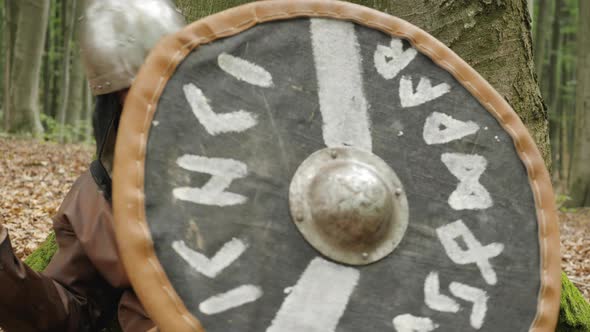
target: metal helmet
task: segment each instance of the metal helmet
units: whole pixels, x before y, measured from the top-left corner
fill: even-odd
[[[185,25],[184,18],[172,3],[168,0],[86,0],[87,5],[81,25],[80,38],[81,55],[85,64],[87,76],[94,95],[101,95],[124,89],[130,86],[149,51],[163,36],[177,31]]]

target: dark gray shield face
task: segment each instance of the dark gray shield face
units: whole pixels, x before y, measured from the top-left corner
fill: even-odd
[[[242,33],[201,46],[188,55],[167,84],[158,104],[148,140],[145,175],[146,215],[158,258],[171,282],[191,313],[199,319],[208,332],[249,331],[287,332],[430,331],[527,331],[535,318],[540,281],[540,255],[535,205],[527,174],[510,137],[476,99],[449,74],[404,41],[353,23],[326,19],[293,19],[258,25]],[[317,227],[324,234],[312,244],[291,215],[290,186],[298,167],[315,152],[328,148],[344,151],[361,151],[383,161],[400,182],[389,182],[369,164],[364,171],[353,167],[327,167],[307,177],[313,188],[301,190],[303,197],[311,197],[303,223],[325,223]],[[403,212],[403,204],[381,198],[406,200],[407,227],[396,228],[382,246],[395,247],[379,258],[372,243],[387,238],[375,235],[390,224],[378,218],[386,211]],[[364,208],[377,201],[377,213],[345,219],[340,208]],[[345,264],[337,253],[350,249],[353,260]],[[333,243],[335,254],[321,248],[323,241]],[[370,175],[367,181],[356,181],[355,173]],[[327,180],[344,178],[340,189]],[[362,183],[379,183],[385,183],[365,190]],[[319,201],[328,208],[322,210],[312,205]],[[350,197],[365,197],[350,204],[346,205]],[[355,247],[356,241],[367,241],[368,245]]]

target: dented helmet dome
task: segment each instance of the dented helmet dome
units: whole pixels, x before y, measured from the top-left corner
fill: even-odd
[[[175,6],[168,0],[87,0],[85,13],[81,23],[80,40],[81,53],[90,85],[94,95],[101,95],[124,89],[129,87],[152,47],[164,36],[180,30],[185,24],[184,18]]]

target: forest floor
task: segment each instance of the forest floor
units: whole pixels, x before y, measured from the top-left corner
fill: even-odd
[[[89,145],[42,143],[29,140],[4,138],[0,137],[0,220],[9,230],[17,256],[23,258],[30,254],[46,237],[51,229],[51,217],[56,213],[60,203],[77,177],[87,169],[93,155],[93,148]],[[559,211],[562,249],[562,268],[571,280],[590,302],[590,209]]]

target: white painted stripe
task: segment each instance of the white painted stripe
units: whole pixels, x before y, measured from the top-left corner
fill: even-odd
[[[412,78],[408,76],[401,76],[399,88],[399,95],[401,104],[404,108],[417,106],[438,98],[450,91],[450,84],[442,83],[432,87],[430,80],[428,78],[422,77],[419,82],[414,93]]]
[[[242,285],[227,292],[215,295],[200,303],[199,309],[203,314],[211,315],[223,312],[255,301],[263,295],[263,291],[260,287],[252,285]]]
[[[431,309],[442,312],[450,312],[455,313],[459,311],[460,305],[454,300],[450,297],[440,293],[440,285],[439,276],[438,272],[431,272],[427,277],[425,281],[424,288],[425,304]]]
[[[410,314],[397,315],[393,320],[394,327],[397,332],[429,332],[434,330],[440,326],[434,323],[430,318],[424,317],[417,317]]]
[[[187,84],[183,86],[183,90],[188,103],[191,108],[193,113],[209,134],[213,136],[223,133],[234,132],[242,132],[256,125],[257,121],[256,116],[252,113],[241,110],[233,112],[217,114],[212,109],[202,91],[195,84]]]
[[[484,290],[466,285],[458,282],[452,282],[450,285],[450,290],[454,296],[473,303],[472,312],[470,316],[470,323],[474,329],[480,329],[483,325],[485,318],[487,310],[487,305],[488,295]]]
[[[222,248],[210,259],[204,255],[190,248],[182,241],[176,241],[172,243],[172,247],[176,253],[180,256],[193,268],[202,274],[210,278],[214,278],[243,254],[248,247],[246,243],[239,239],[235,238],[224,244]]]
[[[345,310],[349,300],[358,282],[360,273],[356,269],[332,263],[318,257],[312,260],[281,306],[271,325],[266,332],[292,332],[297,331],[304,332],[333,332]]]
[[[220,68],[237,79],[248,83],[262,87],[271,87],[273,84],[272,75],[265,69],[255,64],[243,59],[231,55],[226,53],[223,53],[218,56],[218,64]]]
[[[368,112],[368,103],[363,92],[362,66],[359,45],[353,23],[328,19],[311,19],[311,32],[314,58],[318,81],[320,109],[323,120],[323,133],[324,143],[329,147],[351,146],[368,151],[372,151],[372,142]]]
[[[210,158],[194,155],[183,155],[177,159],[177,164],[184,169],[195,172],[210,174],[211,178],[202,188],[186,187],[182,187],[173,189],[173,194],[175,198],[186,201],[192,202],[198,204],[218,206],[226,206],[242,204],[248,200],[245,196],[225,191],[231,184],[233,180],[247,176],[247,168],[246,164],[232,159],[214,158]]]

